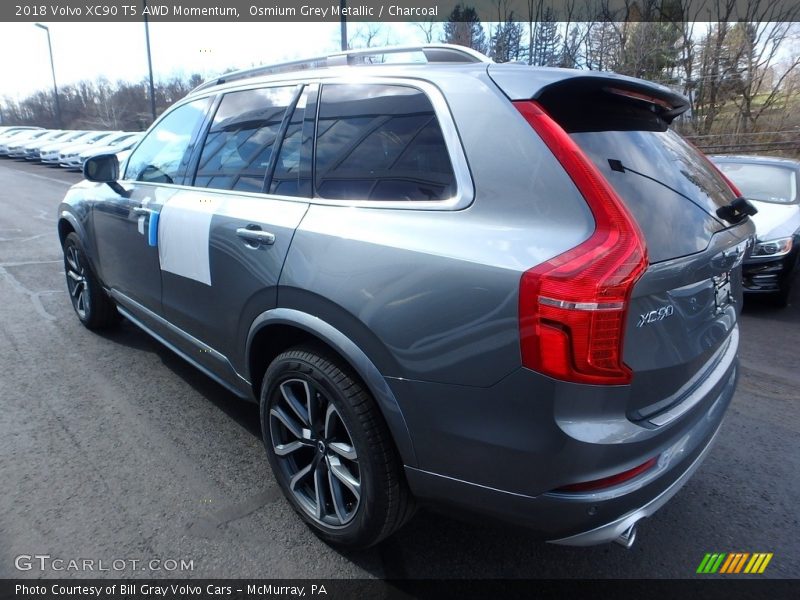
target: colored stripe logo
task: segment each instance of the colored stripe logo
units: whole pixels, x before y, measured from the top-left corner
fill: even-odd
[[[701,574],[737,574],[741,573],[750,574],[759,574],[764,573],[773,556],[773,553],[706,553],[703,559],[697,569],[696,573]]]

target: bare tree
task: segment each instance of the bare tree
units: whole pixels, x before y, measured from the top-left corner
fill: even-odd
[[[351,38],[350,47],[354,49],[357,48],[370,48],[390,45],[388,30],[380,23],[366,23],[358,27]]]
[[[793,53],[784,60],[779,62],[782,50],[796,28],[792,22],[800,13],[800,6],[755,0],[751,0],[747,6],[748,13],[746,22],[737,23],[734,27],[734,43],[739,46],[737,54],[739,58],[739,94],[732,100],[739,110],[739,127],[742,132],[753,131],[759,118],[774,107],[781,95],[784,81],[800,66],[800,55]]]
[[[419,22],[412,23],[419,29],[423,36],[424,42],[429,44],[434,42],[435,39],[437,39],[438,23],[431,19]]]

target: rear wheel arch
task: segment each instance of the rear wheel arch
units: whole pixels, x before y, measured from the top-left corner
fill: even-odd
[[[246,344],[247,376],[253,388],[253,397],[260,398],[262,379],[270,363],[282,352],[301,345],[315,345],[326,353],[342,361],[371,393],[388,427],[404,465],[416,466],[417,462],[410,434],[398,402],[378,368],[352,340],[328,323],[312,315],[292,309],[278,308],[261,314],[251,325]]]

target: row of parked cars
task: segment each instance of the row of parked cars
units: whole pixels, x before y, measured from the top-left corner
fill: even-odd
[[[88,157],[101,154],[128,152],[141,138],[144,133],[119,131],[55,130],[32,127],[0,127],[0,156],[37,161],[45,164],[80,170]]]

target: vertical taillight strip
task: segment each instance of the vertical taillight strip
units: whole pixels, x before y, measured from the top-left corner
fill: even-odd
[[[578,246],[524,273],[521,279],[519,316],[522,362],[527,367],[558,379],[581,383],[615,385],[631,383],[632,372],[623,362],[623,343],[628,305],[634,285],[647,268],[648,262],[644,239],[638,226],[617,194],[597,168],[563,129],[534,101],[518,101],[513,104],[541,138],[563,167],[587,202],[595,221],[595,230],[589,238]]]

